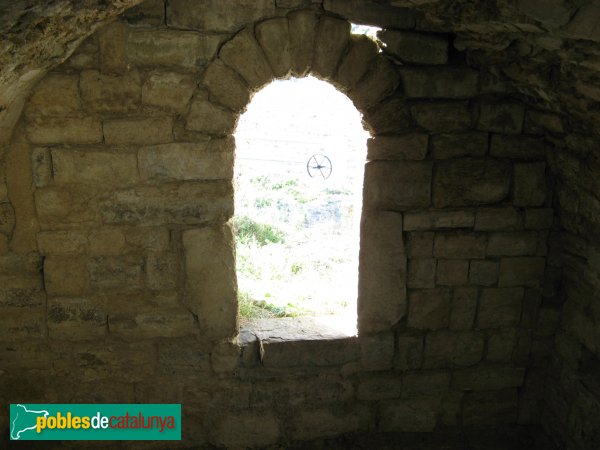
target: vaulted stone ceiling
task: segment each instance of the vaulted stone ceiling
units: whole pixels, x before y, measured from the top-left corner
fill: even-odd
[[[368,23],[378,16],[374,11],[391,6],[397,8],[390,16],[405,28],[413,23],[416,29],[456,33],[454,45],[458,50],[467,50],[472,63],[489,69],[494,90],[502,92],[498,80],[513,81],[517,89],[542,108],[566,114],[577,126],[584,123],[587,130],[600,131],[599,113],[600,89],[597,82],[600,70],[600,4],[589,0],[389,0],[385,1],[343,0],[324,0],[325,9],[346,14],[358,22]],[[9,131],[20,109],[18,105],[29,89],[45,72],[68,57],[84,38],[100,26],[142,0],[21,0],[17,1],[1,0],[0,5],[0,141]],[[290,0],[277,0],[278,5],[292,7],[314,1]]]

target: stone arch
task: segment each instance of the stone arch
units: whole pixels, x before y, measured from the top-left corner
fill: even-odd
[[[331,84],[350,98],[363,117],[363,123],[373,136],[386,133],[403,131],[410,125],[401,112],[399,121],[397,107],[404,99],[398,91],[400,76],[393,63],[379,51],[376,43],[367,36],[350,34],[351,24],[347,20],[311,10],[299,10],[282,17],[272,18],[249,25],[222,46],[217,56],[208,66],[192,101],[186,121],[187,129],[231,139],[238,119],[254,93],[275,79],[312,75]],[[402,225],[401,216],[392,213],[369,211],[378,207],[372,202],[378,195],[370,191],[378,186],[370,185],[365,187],[361,233],[361,246],[359,272],[358,317],[359,333],[387,330],[405,314],[405,257],[390,254],[389,249],[401,249],[403,245],[401,233]],[[393,240],[385,237],[392,230],[398,231]],[[397,278],[387,277],[390,267]],[[229,267],[231,279],[235,279],[235,270]],[[397,303],[387,301],[390,293]]]

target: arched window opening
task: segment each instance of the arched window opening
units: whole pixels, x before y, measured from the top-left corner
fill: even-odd
[[[271,318],[308,316],[317,318],[325,324],[350,334],[356,334],[357,312],[359,226],[362,207],[362,190],[368,133],[362,127],[360,114],[349,99],[329,84],[312,77],[272,82],[254,96],[247,110],[241,117],[236,131],[235,198],[236,267],[241,321]]]

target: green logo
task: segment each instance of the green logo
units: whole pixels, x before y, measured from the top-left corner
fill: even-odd
[[[181,404],[10,404],[10,440],[181,440]]]

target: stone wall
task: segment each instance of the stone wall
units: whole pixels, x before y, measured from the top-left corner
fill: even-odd
[[[547,258],[554,224],[552,184],[547,167],[547,128],[553,117],[524,105],[522,96],[488,80],[487,73],[468,63],[468,57],[448,47],[452,36],[416,31],[413,12],[400,8],[344,9],[338,1],[322,5],[299,1],[249,1],[232,11],[216,0],[198,6],[192,0],[146,1],[87,39],[69,59],[42,79],[27,102],[1,166],[7,183],[0,186],[0,330],[3,402],[180,402],[184,404],[184,445],[207,443],[229,446],[255,446],[330,436],[353,431],[426,432],[452,427],[494,426],[538,420],[544,369],[560,314],[559,295],[548,287],[561,273],[561,257]],[[310,74],[330,82],[354,101],[371,133],[366,164],[359,279],[359,337],[316,341],[260,342],[238,333],[233,239],[229,220],[233,211],[232,173],[235,143],[231,136],[237,120],[254,92],[275,78]],[[351,35],[349,20],[382,25],[383,52],[367,37]],[[7,417],[2,415],[0,425],[7,430]],[[551,159],[563,171],[569,166]]]

